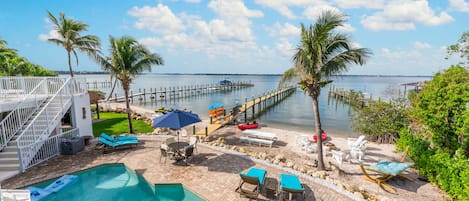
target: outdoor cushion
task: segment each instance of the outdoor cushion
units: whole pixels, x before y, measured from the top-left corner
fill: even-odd
[[[304,191],[304,189],[301,184],[297,176],[288,174],[280,174],[280,185],[282,189],[282,190],[291,191]]]
[[[395,176],[399,174],[412,165],[408,163],[391,162],[387,161],[379,161],[377,164],[369,167],[367,168],[378,172],[379,172]]]
[[[138,140],[137,136],[123,136],[113,137],[105,133],[101,133],[101,137],[102,137],[110,141],[123,140],[135,140],[139,141]]]
[[[99,142],[100,142],[108,146],[112,147],[116,147],[124,145],[137,144],[138,144],[138,141],[136,140],[125,140],[113,141],[115,142],[111,141],[110,141],[102,137],[99,137]]]
[[[259,179],[259,183],[262,187],[264,180],[264,178],[266,174],[266,170],[258,168],[257,168],[254,167],[250,168],[246,174],[242,173],[239,174],[245,175],[251,177],[257,177]]]

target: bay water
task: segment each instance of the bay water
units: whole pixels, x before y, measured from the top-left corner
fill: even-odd
[[[144,89],[148,92],[152,89],[158,91],[163,88],[213,84],[225,79],[235,82],[251,82],[254,86],[241,89],[223,91],[219,90],[218,92],[166,101],[152,100],[147,96],[145,102],[134,99],[134,104],[154,110],[162,107],[180,109],[186,109],[198,114],[203,119],[209,119],[209,106],[215,103],[222,103],[228,111],[238,103],[242,104],[266,93],[276,89],[281,76],[277,75],[221,75],[165,74],[142,74],[135,78],[132,83],[131,89],[135,93]],[[374,99],[381,98],[385,101],[403,94],[405,88],[401,84],[428,80],[432,77],[377,76],[339,76],[332,78],[333,82],[321,90],[319,101],[319,108],[323,129],[332,135],[351,136],[359,135],[352,130],[349,114],[351,109],[348,105],[331,101],[328,97],[329,89],[337,88],[351,89],[364,92],[366,96]],[[298,88],[296,92],[260,115],[256,120],[263,125],[271,127],[297,131],[303,133],[314,133],[314,120],[311,97]],[[77,75],[78,78],[86,78],[87,83],[109,81],[109,75],[101,74],[89,74],[87,75]],[[123,95],[122,88],[118,85],[115,92],[119,96]],[[109,93],[110,87],[103,88],[98,84],[98,90]],[[93,84],[89,84],[89,89],[94,88]]]

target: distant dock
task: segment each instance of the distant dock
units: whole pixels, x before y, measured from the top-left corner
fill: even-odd
[[[132,104],[135,100],[140,101],[147,102],[147,100],[154,101],[158,100],[163,101],[173,100],[183,98],[194,96],[214,93],[241,89],[251,87],[255,85],[250,82],[243,82],[233,82],[225,84],[215,84],[195,85],[185,86],[161,87],[159,90],[155,88],[143,89],[138,88],[138,92],[130,91],[129,96],[129,100]],[[114,97],[109,99],[109,101],[118,102],[125,102],[125,96],[118,96],[114,93]],[[101,84],[103,86],[108,85],[103,82],[93,82],[90,84],[97,86]]]

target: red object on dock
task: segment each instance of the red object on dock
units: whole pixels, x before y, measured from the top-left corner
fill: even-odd
[[[315,142],[317,142],[318,137],[317,134],[315,134],[311,136],[309,140]],[[324,130],[321,136],[323,141],[326,140],[327,136],[327,134]]]
[[[258,128],[258,123],[254,123],[252,124],[239,124],[238,127],[240,130],[253,129]]]

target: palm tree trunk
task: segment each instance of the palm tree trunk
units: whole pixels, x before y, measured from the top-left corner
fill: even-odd
[[[319,111],[318,102],[318,97],[317,95],[313,95],[312,99],[314,116],[315,120],[315,125],[317,137],[317,141],[318,147],[317,145],[318,157],[318,170],[323,170],[325,169],[323,157],[322,140],[322,131]]]
[[[71,63],[71,58],[70,51],[67,51],[68,61],[69,69],[71,77],[74,77],[73,71]]]
[[[127,118],[128,118],[129,133],[132,134],[134,133],[132,125],[132,122],[130,107],[128,95],[128,86],[124,86],[125,99],[126,105]]]
[[[111,98],[117,84],[118,79],[115,79],[114,82],[113,86],[106,100],[107,101],[109,101],[110,97]],[[111,76],[111,80],[112,82],[112,78]]]

